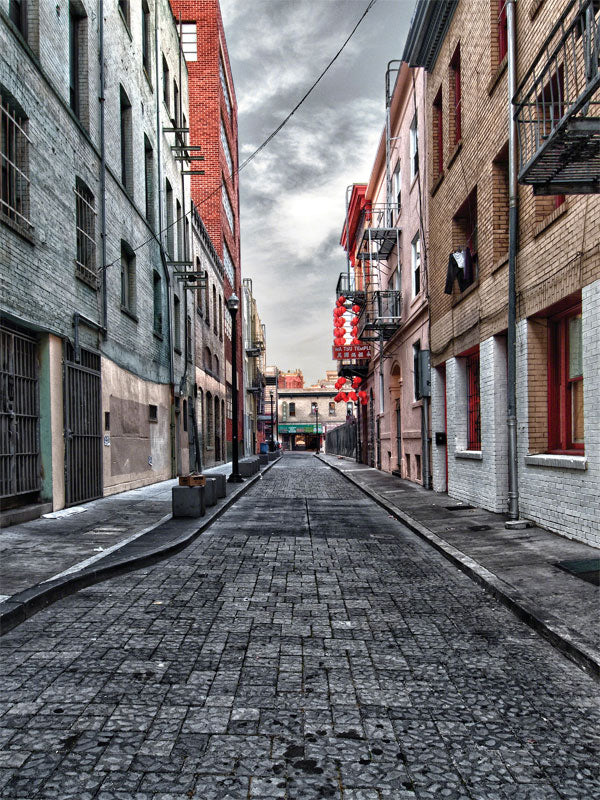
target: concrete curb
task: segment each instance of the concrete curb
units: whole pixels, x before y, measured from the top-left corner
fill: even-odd
[[[211,517],[192,530],[167,543],[141,555],[124,555],[117,549],[87,568],[36,585],[18,593],[3,602],[0,607],[0,636],[4,635],[38,612],[58,601],[85,588],[115,577],[155,563],[180,551],[189,545],[256,483],[268,471],[280,460],[276,459],[268,464],[264,469],[247,480],[235,494],[230,495]],[[138,538],[122,545],[130,552],[143,547],[144,539],[166,522],[160,521]]]
[[[457,567],[485,589],[514,613],[517,617],[546,638],[554,646],[573,661],[595,680],[600,681],[600,658],[598,653],[575,631],[567,626],[559,619],[541,608],[532,600],[513,586],[492,573],[477,562],[439,537],[419,522],[388,502],[375,492],[352,478],[351,474],[330,463],[320,456],[316,456],[329,467],[336,471],[421,538],[425,540]]]

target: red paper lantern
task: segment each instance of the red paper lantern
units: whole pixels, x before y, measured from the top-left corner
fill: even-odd
[[[357,326],[353,326],[351,329],[351,334],[355,337],[356,337],[358,332],[358,328]]]
[[[358,325],[359,319],[359,317],[358,316],[354,316],[351,321],[351,325],[356,326],[354,325]]]
[[[355,337],[354,336],[351,343],[356,346],[359,346],[361,343],[359,339]]]
[[[366,406],[368,403],[368,401],[365,397],[362,401],[361,399],[361,405]]]
[[[340,306],[344,305],[346,301],[346,299],[344,296],[340,296],[337,300],[337,304]]]
[[[362,380],[360,377],[356,376],[352,381],[352,386],[355,390],[362,382]]]
[[[351,307],[351,310],[356,314],[358,314],[360,312],[361,308],[359,305],[355,304]]]
[[[358,400],[356,393],[354,391],[350,391],[348,396],[353,402],[357,402]]]
[[[341,392],[339,396],[340,396],[342,401],[347,402],[348,402],[348,394],[345,392]]]

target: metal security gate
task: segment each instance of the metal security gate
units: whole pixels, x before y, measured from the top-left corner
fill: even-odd
[[[39,440],[39,398],[37,340],[13,329],[0,326],[0,499],[15,498],[39,491],[41,487]]]
[[[102,495],[102,441],[100,356],[96,353],[81,348],[79,362],[75,363],[74,350],[70,343],[65,344],[64,373],[65,458],[65,481],[66,505],[68,506],[98,498]]]

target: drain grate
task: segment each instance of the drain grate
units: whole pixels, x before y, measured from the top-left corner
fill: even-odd
[[[600,586],[600,558],[591,558],[589,559],[557,562],[556,566],[563,570],[596,586]]]
[[[488,525],[470,525],[472,526],[468,526],[469,530],[476,532],[490,530],[490,526]]]
[[[475,508],[474,506],[470,505],[455,505],[453,506],[447,506],[443,508],[448,511],[455,511],[474,510]]]

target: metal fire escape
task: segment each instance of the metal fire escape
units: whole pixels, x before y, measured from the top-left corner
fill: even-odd
[[[571,0],[551,32],[516,92],[514,100],[518,130],[520,164],[518,182],[532,185],[535,195],[600,193],[600,0]]]

